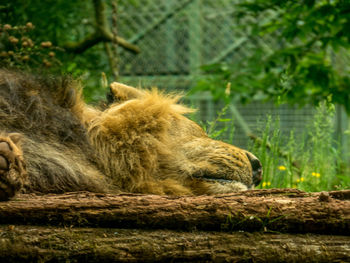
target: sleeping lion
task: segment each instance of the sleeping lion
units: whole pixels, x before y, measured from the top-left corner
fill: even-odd
[[[7,200],[19,192],[32,193],[61,193],[69,191],[87,191],[107,193],[129,192],[165,195],[194,195],[227,193],[244,190],[259,184],[262,177],[261,163],[252,153],[220,141],[210,139],[199,125],[184,116],[192,110],[178,103],[179,96],[164,94],[158,90],[143,90],[117,83],[110,84],[110,104],[104,109],[87,105],[83,100],[79,83],[67,77],[44,77],[0,69],[0,200]]]

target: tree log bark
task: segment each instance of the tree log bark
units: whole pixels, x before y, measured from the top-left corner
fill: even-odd
[[[231,231],[257,231],[285,233],[304,233],[350,235],[350,190],[342,191],[314,193],[307,193],[294,189],[272,189],[268,190],[253,190],[231,194],[212,196],[178,197],[132,194],[121,194],[117,195],[89,193],[85,192],[41,196],[31,195],[19,195],[13,200],[0,203],[0,224],[17,224],[102,227],[150,229],[167,229],[187,231],[198,230]]]
[[[309,234],[301,235],[280,234],[205,232],[200,231],[188,232],[180,232],[168,230],[146,230],[124,229],[77,228],[37,227],[29,226],[0,226],[0,262],[7,262],[107,262],[350,262],[350,237],[342,236],[330,236]]]

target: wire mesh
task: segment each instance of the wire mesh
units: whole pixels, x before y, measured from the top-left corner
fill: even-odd
[[[235,26],[235,19],[232,14],[237,0],[137,0],[120,3],[119,9],[118,32],[130,42],[139,46],[141,50],[141,54],[135,55],[123,50],[119,49],[121,81],[134,85],[146,87],[153,86],[169,90],[182,90],[186,91],[193,86],[198,76],[200,65],[226,61],[230,62],[243,60],[252,49],[259,47],[269,52],[272,46],[277,44],[275,39],[258,37],[254,39],[248,39],[246,32],[242,32],[240,28]],[[293,129],[297,132],[305,129],[305,124],[313,115],[312,107],[298,108],[285,105],[278,107],[270,103],[256,103],[248,105],[235,105],[249,126],[254,130],[259,119],[265,118],[267,114],[280,117],[281,131],[287,132]],[[213,120],[223,105],[213,102],[210,96],[205,93],[204,95],[193,96],[189,101],[198,107],[200,121]],[[234,143],[243,147],[247,147],[248,139],[240,126],[236,124]]]

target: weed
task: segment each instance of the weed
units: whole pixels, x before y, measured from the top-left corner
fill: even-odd
[[[323,191],[339,189],[350,189],[350,166],[341,160],[341,146],[334,138],[335,131],[333,122],[335,111],[334,105],[327,101],[319,104],[316,110],[313,119],[305,125],[305,131],[297,135],[293,130],[288,133],[282,133],[281,131],[279,118],[274,119],[270,116],[261,124],[257,134],[259,139],[254,141],[248,149],[258,156],[263,165],[264,173],[262,182],[257,188],[296,188],[306,191]],[[227,105],[217,116],[215,120],[202,125],[211,138],[223,140],[229,143],[233,143],[234,133],[234,120],[222,117],[226,115]],[[348,131],[344,133],[345,137],[350,132]],[[225,124],[222,128],[221,122]]]
[[[255,143],[251,150],[259,156],[264,167],[264,173],[263,182],[259,188],[282,188],[287,187],[296,188],[307,191],[319,191],[349,188],[350,179],[346,174],[346,168],[341,169],[340,165],[341,155],[341,148],[334,138],[334,105],[327,102],[322,102],[317,108],[314,117],[310,123],[306,126],[306,130],[297,137],[293,130],[288,134],[281,134],[278,119],[273,121],[270,116],[262,133],[262,143]],[[266,145],[268,142],[271,146],[268,151]],[[281,157],[281,151],[285,153]],[[339,175],[339,171],[344,172]]]
[[[228,103],[223,109],[218,112],[217,111],[217,116],[215,119],[211,121],[207,121],[206,123],[200,122],[200,123],[202,127],[210,138],[214,139],[218,139],[226,141],[230,143],[232,143],[234,134],[235,127],[234,126],[234,120],[230,118],[224,118],[227,112],[229,105]],[[192,119],[196,119],[196,118],[195,114],[192,118]],[[228,134],[228,138],[224,137]]]

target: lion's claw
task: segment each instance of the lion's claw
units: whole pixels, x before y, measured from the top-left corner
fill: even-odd
[[[26,177],[26,172],[24,167],[24,163],[22,159],[22,153],[19,147],[7,136],[3,137],[1,135],[0,140],[0,200],[5,200],[15,195],[21,188],[23,184]]]
[[[3,152],[7,152],[11,150],[9,144],[6,142],[0,142],[0,166],[0,170],[7,170],[9,169],[9,165],[8,161],[1,153]]]

